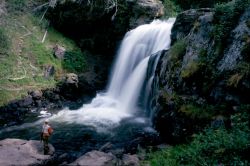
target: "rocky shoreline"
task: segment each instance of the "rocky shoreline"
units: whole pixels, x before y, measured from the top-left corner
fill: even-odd
[[[88,152],[78,158],[74,162],[69,163],[68,158],[68,154],[65,153],[58,156],[55,152],[55,148],[49,143],[50,151],[48,155],[43,155],[43,143],[39,141],[35,140],[10,139],[5,139],[0,141],[0,147],[1,145],[0,154],[0,165],[10,165],[15,166],[24,165],[29,166],[40,165],[68,165],[75,166],[79,165],[84,166],[84,165],[89,166],[113,166],[111,165],[120,166],[139,166],[142,156],[127,154],[123,154],[119,157],[115,155],[110,152],[106,153],[101,151],[101,149]]]
[[[45,113],[52,113],[53,111],[57,111],[65,107],[69,107],[73,109],[79,108],[83,103],[88,101],[95,96],[97,88],[92,85],[77,75],[73,73],[69,73],[60,81],[56,87],[51,89],[37,90],[28,92],[27,96],[22,99],[12,101],[8,104],[0,108],[0,128],[3,127],[22,124],[29,116],[38,116],[42,110]]]

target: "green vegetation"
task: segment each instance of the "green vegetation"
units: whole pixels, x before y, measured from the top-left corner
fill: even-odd
[[[171,61],[178,62],[185,54],[187,45],[185,39],[181,39],[174,43],[174,45],[170,48],[169,53],[169,54]]]
[[[30,6],[38,6],[45,2],[42,0],[34,2],[30,0],[11,0],[6,2],[8,13],[0,18],[0,20],[3,25],[0,29],[0,46],[1,50],[0,57],[0,107],[11,100],[18,99],[27,95],[27,91],[37,89],[41,89],[53,87],[57,84],[58,79],[60,79],[62,75],[68,72],[83,72],[86,68],[85,56],[72,40],[69,39],[49,26],[48,21],[44,19],[40,22],[41,14],[37,13],[30,13],[31,10]],[[53,47],[57,45],[57,44],[64,47],[68,53],[70,51],[70,56],[65,55],[65,59],[61,60],[54,57],[53,52]],[[55,67],[55,75],[50,78],[44,78],[45,67],[49,65]],[[46,30],[48,30],[48,32],[44,43],[41,42]]]
[[[179,109],[178,111],[185,114],[187,116],[193,119],[211,119],[214,114],[214,112],[210,110],[212,109],[210,107],[203,105],[205,106],[197,106],[193,104],[189,104],[185,105],[182,105]]]
[[[77,72],[82,72],[85,67],[86,63],[84,56],[84,54],[80,51],[70,51],[65,53],[65,58],[62,63],[64,69],[68,70],[69,71],[79,73]]]
[[[189,62],[186,67],[186,68],[181,71],[181,77],[184,78],[189,78],[199,71],[200,67],[199,68],[199,63],[195,61],[191,61],[193,62]]]
[[[10,46],[8,35],[7,37],[6,32],[4,28],[0,27],[0,54],[4,54],[7,53],[7,52],[9,48],[9,44]]]
[[[233,128],[231,129],[226,129],[222,127],[218,129],[210,129],[212,128],[205,129],[203,133],[197,134],[193,136],[193,140],[189,144],[179,145],[164,149],[163,150],[149,153],[148,158],[148,162],[153,166],[163,166],[196,165],[249,165],[249,160],[247,152],[250,148],[250,142],[249,135],[250,137],[249,122],[249,115],[244,107],[240,112],[236,114],[231,117]]]
[[[222,42],[229,36],[230,32],[236,25],[240,17],[239,17],[245,9],[248,5],[249,6],[250,1],[248,0],[233,0],[233,1],[226,3],[221,4],[217,4],[215,7],[215,13],[214,22],[215,26],[213,35],[214,35],[216,41],[220,43],[224,43]]]
[[[228,86],[231,87],[237,88],[239,85],[240,81],[244,78],[248,78],[250,75],[250,64],[247,62],[242,62],[238,64],[236,68],[235,73],[230,76],[227,83]]]
[[[168,18],[168,17],[172,17],[176,16],[179,11],[180,13],[180,9],[179,6],[174,3],[173,1],[169,0],[162,0],[163,6],[164,4],[165,11],[164,16]]]

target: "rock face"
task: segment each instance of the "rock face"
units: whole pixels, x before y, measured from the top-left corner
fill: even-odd
[[[114,51],[115,46],[117,41],[127,32],[127,30],[142,24],[148,23],[154,19],[163,16],[164,12],[162,3],[158,0],[129,0],[119,1],[118,4],[114,1],[106,0],[80,1],[68,0],[70,1],[62,1],[58,2],[55,8],[51,8],[47,16],[51,21],[54,26],[60,30],[72,36],[78,40],[80,45],[84,48],[100,53],[104,54],[106,52]]]
[[[214,31],[216,25],[214,21],[215,17],[213,9],[207,9],[189,10],[179,14],[173,27],[171,37],[172,41],[172,45],[169,51],[164,51],[160,52],[161,56],[156,71],[156,76],[154,80],[154,94],[151,103],[151,109],[153,112],[153,122],[155,127],[165,139],[172,143],[177,143],[182,141],[189,135],[200,130],[206,125],[210,124],[214,126],[222,125],[230,127],[230,116],[235,110],[234,108],[250,103],[248,95],[250,92],[249,46],[249,32],[250,28],[248,23],[249,19],[250,8],[246,9],[239,18],[239,22],[235,24],[230,33],[230,38],[222,42],[226,44],[222,49],[219,42],[215,40]],[[215,117],[220,117],[220,123],[213,124]]]
[[[28,141],[19,139],[7,139],[0,141],[0,165],[5,166],[10,165],[15,166],[26,165],[24,166],[39,165],[44,165],[48,163],[52,158],[52,155],[55,151],[51,144],[50,146],[49,144],[51,150],[49,155],[43,155],[43,145],[41,142],[32,140]]]

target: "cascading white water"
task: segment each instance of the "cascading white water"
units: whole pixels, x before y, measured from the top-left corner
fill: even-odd
[[[73,111],[66,109],[63,110],[58,113],[50,118],[61,122],[63,121],[71,123],[78,123],[97,127],[102,126],[107,126],[117,124],[123,118],[133,116],[133,112],[135,109],[145,78],[150,55],[164,49],[168,49],[170,42],[170,35],[172,26],[175,20],[170,18],[168,21],[162,21],[158,20],[154,21],[150,24],[146,24],[138,27],[135,29],[130,31],[126,34],[118,52],[118,56],[112,71],[112,75],[106,92],[97,94],[90,104],[84,104],[80,109]]]

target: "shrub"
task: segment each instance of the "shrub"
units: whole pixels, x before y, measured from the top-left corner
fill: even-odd
[[[64,61],[63,59],[62,64],[63,68],[71,72],[75,72],[78,73],[84,71],[86,64],[85,57],[84,59],[84,54],[82,52],[78,51],[67,51],[65,54]]]
[[[193,136],[194,138],[190,144],[180,145],[161,150],[162,151],[151,152],[148,157],[150,162],[152,166],[156,166],[167,165],[172,166],[177,165],[214,165],[249,165],[249,160],[246,154],[244,155],[250,147],[249,135],[249,128],[247,124],[249,123],[249,114],[246,112],[240,112],[240,113],[233,115],[231,119],[234,125],[233,129],[227,130],[225,128],[221,128],[214,130],[209,128],[204,130],[204,132]]]
[[[177,15],[177,14],[180,10],[179,6],[174,3],[173,1],[169,0],[162,0],[163,6],[164,4],[165,11],[164,15],[166,16],[164,17],[172,17]]]
[[[188,63],[186,67],[186,68],[181,71],[181,77],[185,79],[185,78],[189,78],[199,71],[200,67],[199,68],[199,63],[195,61],[192,61]]]
[[[178,111],[183,113],[187,116],[193,119],[197,119],[195,118],[202,119],[208,119],[212,117],[213,116],[213,112],[211,112],[211,110],[207,107],[203,106],[203,107],[196,106],[192,104],[188,104],[186,105],[182,105]]]
[[[174,45],[170,48],[169,53],[169,54],[171,61],[177,62],[179,60],[185,55],[187,45],[185,40],[183,39],[180,40],[174,43]]]

